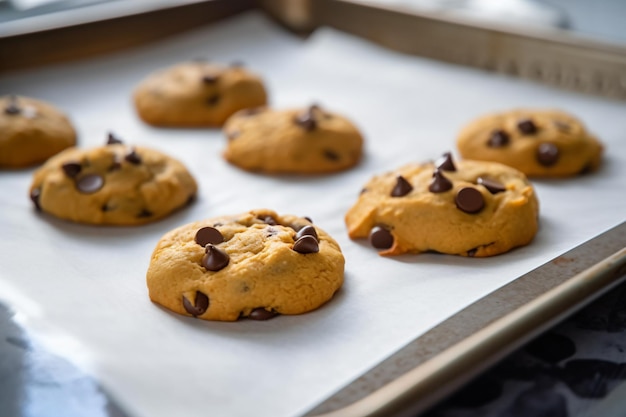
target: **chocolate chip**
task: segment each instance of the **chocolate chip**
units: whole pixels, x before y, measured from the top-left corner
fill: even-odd
[[[315,227],[311,226],[312,225],[308,225],[303,227],[296,233],[295,238],[296,241],[300,239],[301,237],[306,236],[308,235],[313,237],[317,240],[319,240]]]
[[[108,172],[113,172],[118,170],[121,169],[121,163],[118,159],[116,155],[112,164],[108,169]]]
[[[202,260],[202,264],[207,270],[212,271],[218,271],[226,267],[229,263],[229,255],[224,251],[209,243],[206,246],[206,253]]]
[[[305,216],[304,219],[311,223],[313,223],[313,220],[309,217]]]
[[[97,174],[89,174],[79,178],[76,182],[76,186],[79,191],[83,193],[88,194],[96,192],[102,188],[104,184],[104,178]]]
[[[303,113],[297,116],[295,120],[296,124],[303,128],[303,129],[307,131],[311,131],[315,130],[317,126],[317,122],[315,118],[314,111],[319,109],[319,107],[315,105],[312,105]]]
[[[369,236],[369,240],[372,246],[377,249],[388,249],[392,247],[394,242],[394,238],[390,231],[385,228],[381,226],[375,226],[370,232]]]
[[[10,97],[9,95],[9,102],[7,106],[5,108],[4,113],[10,115],[15,115],[20,113],[21,112],[21,108],[17,105],[17,98],[15,95],[11,95]]]
[[[141,164],[142,160],[141,158],[134,148],[133,148],[125,155],[124,159],[128,162],[133,163],[131,164],[137,165]]]
[[[276,220],[271,216],[266,216],[262,217],[258,217],[258,219],[269,225],[276,225],[278,224]]]
[[[220,231],[213,227],[203,227],[197,231],[194,239],[196,243],[205,248],[207,244],[211,244],[216,245],[220,243],[224,242],[224,238]]]
[[[122,144],[123,142],[111,132],[109,132],[108,135],[106,145]]]
[[[304,235],[295,241],[292,249],[296,252],[303,254],[315,253],[319,252],[319,245],[317,240],[314,236],[310,235]]]
[[[394,187],[391,192],[391,197],[401,197],[406,195],[414,189],[411,185],[403,176],[399,175],[396,179],[396,183]]]
[[[106,203],[101,206],[101,211],[106,212],[114,210],[112,209],[114,208],[107,203]]]
[[[273,227],[272,226],[268,226],[267,228],[266,237],[269,238],[274,236],[277,235],[278,231]]]
[[[62,168],[64,172],[68,177],[73,178],[77,176],[81,171],[82,170],[82,166],[78,163],[73,162],[69,162],[62,165]]]
[[[431,182],[429,185],[429,191],[433,193],[441,193],[450,190],[453,186],[451,181],[445,177],[439,169],[435,169]]]
[[[195,317],[203,314],[208,308],[209,304],[209,300],[208,296],[203,293],[199,291],[196,291],[195,300],[195,304],[191,304],[191,303],[183,294],[182,300],[183,306],[187,312]]]
[[[214,84],[218,81],[219,75],[220,74],[205,74],[202,78],[202,82],[206,84]]]
[[[522,134],[527,135],[531,135],[536,133],[538,129],[537,128],[537,127],[531,119],[525,119],[518,121],[517,125],[518,129]]]
[[[470,257],[474,257],[477,252],[478,248],[476,247],[477,248],[473,248],[467,251],[467,256]]]
[[[340,160],[340,155],[332,150],[327,149],[323,151],[323,154],[325,158],[331,161],[336,161]]]
[[[571,127],[568,123],[558,120],[554,120],[553,123],[558,130],[564,132],[570,132]]]
[[[448,171],[452,172],[456,171],[456,168],[452,158],[452,156],[450,152],[445,152],[435,163],[436,168],[443,171]]]
[[[217,94],[215,94],[206,99],[207,104],[211,105],[212,106],[217,105],[220,100],[220,96]]]
[[[492,132],[492,133],[487,143],[488,147],[502,147],[508,145],[510,140],[510,136],[503,130],[496,130]]]
[[[482,194],[477,189],[470,187],[466,187],[459,190],[455,198],[456,207],[463,211],[470,214],[476,213],[482,210],[484,206],[484,200]]]
[[[139,218],[145,218],[153,216],[153,212],[150,211],[146,209],[142,209],[137,215],[136,217]]]
[[[536,156],[537,160],[541,165],[546,166],[552,166],[558,161],[559,157],[559,151],[556,145],[549,143],[541,143],[537,149]]]
[[[34,205],[36,209],[36,210],[41,211],[40,200],[41,191],[40,188],[35,188],[31,191],[30,195],[30,198]]]
[[[364,194],[368,192],[368,189],[366,188],[362,188],[359,194],[360,195]]]
[[[484,186],[491,194],[497,194],[497,193],[506,191],[505,185],[495,180],[490,179],[488,178],[478,177],[477,180],[477,184]]]
[[[234,130],[229,132],[228,131],[227,136],[228,140],[232,141],[233,140],[240,136],[241,132],[238,130]]]
[[[262,321],[270,319],[275,317],[279,315],[280,314],[272,311],[269,311],[262,307],[260,307],[252,310],[249,315],[248,318],[252,320]]]

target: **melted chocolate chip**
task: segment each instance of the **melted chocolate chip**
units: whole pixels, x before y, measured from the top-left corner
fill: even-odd
[[[272,226],[268,226],[267,229],[266,233],[266,237],[269,238],[274,236],[277,235],[278,231]]]
[[[213,106],[217,105],[220,100],[220,96],[217,94],[215,94],[207,98],[206,103],[212,106]]]
[[[503,130],[496,130],[492,132],[492,133],[487,143],[488,147],[496,147],[494,148],[506,146],[510,142],[510,138],[508,134]]]
[[[102,188],[104,184],[104,178],[97,174],[89,174],[79,178],[76,182],[76,186],[79,191],[85,194],[88,194],[96,192]]]
[[[455,202],[457,207],[464,212],[471,214],[477,213],[483,209],[484,205],[484,200],[482,195],[477,189],[470,187],[466,187],[459,190],[455,198]]]
[[[150,211],[146,209],[142,209],[137,215],[136,217],[139,218],[147,218],[153,216],[153,212]]]
[[[141,158],[134,148],[132,149],[125,155],[124,159],[128,162],[133,163],[131,164],[137,165],[141,164],[142,160]]]
[[[122,144],[123,143],[122,140],[121,140],[112,133],[110,131],[108,134],[106,145]]]
[[[470,257],[474,257],[478,250],[478,247],[474,248],[473,248],[467,251],[467,256]]]
[[[314,236],[310,235],[304,235],[295,241],[292,249],[296,252],[303,254],[315,253],[319,252],[319,245],[317,240]]]
[[[209,243],[206,247],[206,253],[202,260],[202,266],[211,271],[218,271],[226,267],[229,263],[229,255],[224,251]]]
[[[205,74],[202,78],[202,82],[206,84],[214,84],[218,81],[219,77],[219,74]]]
[[[30,198],[34,205],[37,211],[41,211],[40,200],[41,191],[40,188],[35,188],[31,191],[30,196]]]
[[[113,206],[111,206],[107,203],[106,203],[101,206],[101,211],[106,212],[111,211],[113,210]]]
[[[530,119],[524,119],[519,121],[518,120],[517,127],[518,129],[522,134],[527,135],[532,135],[536,133],[538,129],[534,122]]]
[[[372,246],[377,249],[388,249],[392,247],[394,242],[394,238],[390,231],[385,228],[381,226],[375,226],[370,232],[369,236],[369,240]]]
[[[280,314],[272,311],[269,311],[262,307],[260,307],[252,310],[249,315],[248,318],[252,320],[262,321],[270,319],[275,317],[279,315]]]
[[[22,109],[18,106],[17,102],[17,98],[14,94],[9,97],[9,102],[7,106],[6,106],[4,110],[5,114],[12,115],[16,115],[20,113]]]
[[[213,227],[203,227],[197,231],[194,239],[196,243],[205,248],[207,244],[211,244],[216,245],[220,243],[224,242],[224,238],[220,231]]]
[[[482,177],[478,177],[477,180],[477,184],[484,186],[491,194],[497,194],[497,193],[506,191],[504,184],[492,179]]]
[[[121,163],[118,159],[116,155],[112,164],[108,169],[108,172],[113,172],[118,170],[121,169]]]
[[[201,292],[196,290],[195,302],[193,305],[183,294],[182,300],[183,306],[187,312],[195,317],[203,314],[208,308],[209,304],[209,300],[208,296]]]
[[[295,238],[296,241],[300,239],[301,237],[306,236],[308,235],[313,237],[317,240],[319,240],[315,227],[311,226],[312,225],[308,225],[303,227],[296,233]]]
[[[452,156],[450,152],[445,152],[435,163],[436,168],[443,171],[448,171],[452,172],[456,171],[456,168],[452,158]]]
[[[314,111],[320,108],[316,105],[312,105],[303,113],[297,116],[295,120],[296,124],[303,128],[303,129],[307,131],[311,131],[315,130],[317,126],[317,122],[315,118]]]
[[[68,177],[73,178],[77,176],[81,171],[82,170],[82,166],[78,163],[73,162],[69,162],[62,165],[62,168],[64,172]]]
[[[557,146],[551,143],[541,143],[537,149],[536,156],[538,162],[542,165],[547,167],[554,165],[558,161],[559,157],[559,151]]]
[[[332,150],[327,149],[323,151],[323,154],[325,158],[331,161],[336,161],[340,160],[340,155]]]
[[[429,185],[429,191],[433,193],[441,193],[450,190],[452,187],[452,182],[444,176],[442,172],[438,169],[435,169],[431,183]]]
[[[276,220],[271,216],[267,216],[263,217],[258,217],[258,219],[269,225],[276,225],[278,224]]]
[[[406,195],[414,189],[411,185],[403,176],[400,175],[396,177],[396,183],[390,194],[393,197],[401,197]]]

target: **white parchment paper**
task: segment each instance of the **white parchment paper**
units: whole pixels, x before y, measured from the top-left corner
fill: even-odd
[[[428,329],[474,301],[567,250],[624,221],[626,210],[626,104],[560,91],[496,75],[395,53],[325,28],[305,41],[291,36],[256,14],[248,14],[160,43],[96,59],[3,76],[0,91],[33,96],[53,102],[68,113],[79,130],[81,146],[101,145],[110,129],[129,143],[158,148],[184,161],[200,183],[199,199],[195,205],[159,223],[135,228],[100,228],[72,224],[36,214],[27,195],[32,171],[0,172],[0,297],[18,311],[24,324],[98,378],[132,415],[158,417],[185,415],[239,416],[295,416],[307,410]],[[429,254],[382,259],[367,244],[349,241],[342,218],[369,177],[409,162],[437,158],[443,151],[452,150],[458,129],[480,114],[520,106],[560,108],[578,115],[608,145],[604,166],[599,173],[567,180],[535,181],[541,204],[541,228],[533,244],[498,257],[477,259]],[[346,285],[327,306],[309,314],[258,322],[215,323],[178,316],[150,303],[144,279],[151,252],[162,234],[189,221],[261,207],[310,217],[339,241],[346,258]],[[275,107],[304,106],[314,101],[350,117],[361,128],[367,140],[366,156],[360,167],[344,173],[316,178],[272,177],[244,173],[220,159],[225,140],[218,129],[156,129],[139,122],[129,99],[133,87],[149,72],[199,55],[226,62],[241,60],[265,77]]]

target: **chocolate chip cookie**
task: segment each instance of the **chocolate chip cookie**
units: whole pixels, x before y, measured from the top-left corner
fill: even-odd
[[[232,321],[242,318],[265,320],[280,314],[300,314],[316,309],[329,300],[343,283],[344,258],[336,241],[308,219],[289,215],[280,216],[272,210],[263,209],[232,216],[224,216],[188,224],[171,231],[162,237],[154,250],[147,274],[147,284],[151,300],[177,313],[207,320]]]
[[[519,170],[529,176],[546,177],[565,177],[595,170],[600,166],[603,147],[599,141],[587,131],[582,122],[565,112],[553,110],[514,110],[502,113],[486,115],[472,122],[461,131],[457,143],[460,154],[466,159],[493,161],[503,163]]]
[[[152,74],[139,84],[134,93],[135,107],[141,119],[150,124],[157,126],[197,127],[206,126],[221,126],[229,116],[242,109],[266,105],[267,95],[261,78],[238,64],[227,66],[201,61],[195,61],[180,64]]]
[[[439,161],[404,166],[398,170],[374,177],[365,185],[357,202],[347,213],[345,219],[351,239],[368,238],[371,245],[383,255],[396,255],[409,252],[416,253],[432,251],[442,253],[474,257],[486,257],[506,252],[515,247],[528,244],[533,238],[538,228],[538,202],[533,188],[523,173],[499,163],[467,160],[454,162],[448,152]]]
[[[126,145],[110,133],[107,145],[86,150],[75,148],[68,149],[50,159],[34,173],[34,178],[30,190],[30,197],[37,209],[60,218],[80,223],[103,225],[139,225],[155,221],[162,218],[191,201],[196,194],[197,186],[194,179],[182,163],[157,151],[145,148]]]
[[[41,163],[52,156],[76,143],[76,133],[68,118],[60,111],[52,105],[42,101],[21,96],[12,95],[0,97],[0,168],[21,168]]]
[[[239,167],[251,171],[275,174],[323,174],[347,169],[357,164],[362,156],[363,139],[356,127],[345,117],[325,110],[315,104],[305,109],[275,110],[260,108],[241,111],[232,116],[224,126],[224,132],[228,139],[228,143],[223,155],[226,160]]]

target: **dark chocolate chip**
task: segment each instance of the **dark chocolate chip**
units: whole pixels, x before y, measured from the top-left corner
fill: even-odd
[[[477,248],[473,248],[467,251],[467,256],[470,257],[474,257],[477,252],[478,248],[476,247]]]
[[[266,237],[269,238],[274,236],[277,235],[278,231],[273,227],[268,225],[266,233]]]
[[[137,215],[136,217],[139,218],[145,218],[153,216],[153,212],[150,211],[146,209],[142,209]]]
[[[252,320],[262,321],[270,319],[275,317],[279,315],[280,314],[272,311],[269,311],[262,307],[260,307],[252,310],[249,315],[248,318]]]
[[[220,100],[220,96],[217,94],[215,94],[206,99],[207,104],[211,105],[212,106],[217,105]]]
[[[571,127],[568,123],[558,120],[554,120],[553,123],[558,130],[566,133],[569,132],[570,132]]]
[[[124,158],[126,161],[131,163],[137,165],[141,164],[142,160],[141,158],[134,148],[133,148],[126,154]]]
[[[491,194],[497,194],[497,193],[506,191],[504,184],[492,179],[482,177],[478,177],[477,180],[477,184],[484,186]]]
[[[317,240],[314,236],[310,235],[304,235],[295,241],[292,249],[296,252],[303,254],[315,253],[319,252],[319,245]]]
[[[39,202],[40,200],[41,191],[39,188],[34,188],[31,192],[30,194],[30,198],[34,205],[36,209],[36,210],[41,211],[41,207]]]
[[[218,271],[226,267],[229,263],[229,255],[224,251],[209,243],[206,246],[206,253],[202,260],[202,264],[207,270],[212,271]]]
[[[396,179],[396,183],[394,187],[391,192],[391,197],[401,197],[406,195],[414,189],[411,185],[403,176],[399,175]]]
[[[542,165],[547,167],[554,165],[558,161],[559,157],[559,151],[556,145],[549,143],[541,143],[537,149],[536,156],[538,162]]]
[[[218,81],[219,77],[219,74],[205,74],[202,78],[202,82],[206,84],[214,84]]]
[[[311,226],[312,225],[308,225],[303,227],[296,233],[294,240],[295,238],[296,242],[298,240],[302,237],[308,235],[312,236],[313,237],[317,240],[319,240],[315,227]]]
[[[313,220],[309,217],[305,216],[304,219],[311,223],[313,223]]]
[[[97,174],[89,174],[79,178],[76,182],[76,186],[79,191],[83,193],[88,194],[96,192],[102,188],[104,184],[104,178]]]
[[[216,245],[224,242],[224,238],[220,231],[213,227],[203,227],[197,231],[194,239],[196,243],[205,248],[207,244],[211,244]]]
[[[77,176],[81,171],[82,170],[82,166],[78,163],[73,162],[69,162],[62,165],[62,168],[64,172],[68,177],[73,178]]]
[[[492,132],[492,133],[487,143],[488,147],[501,147],[505,146],[509,143],[510,139],[509,135],[503,130],[496,130]]]
[[[108,172],[113,172],[118,170],[121,169],[121,163],[118,159],[116,155],[111,166],[108,168]]]
[[[370,232],[369,236],[369,240],[372,246],[377,249],[388,249],[392,247],[394,242],[394,238],[390,231],[385,228],[381,226],[375,226]]]
[[[203,314],[208,308],[209,304],[209,300],[208,296],[203,293],[199,291],[196,291],[195,302],[193,305],[183,294],[182,300],[183,306],[187,312],[195,317]]]
[[[276,220],[271,216],[267,216],[263,217],[258,217],[258,219],[269,225],[276,225],[278,224]]]
[[[323,154],[325,158],[331,161],[336,161],[340,160],[340,155],[334,151],[332,150],[327,149],[323,151]]]
[[[107,203],[106,203],[101,206],[101,211],[106,212],[114,210],[112,209],[114,208]]]
[[[20,114],[21,110],[17,103],[17,98],[15,95],[11,95],[10,97],[9,95],[9,102],[7,106],[6,106],[4,110],[5,114],[12,115]]]
[[[359,194],[361,195],[369,191],[368,190],[367,188],[366,188],[362,188]]]
[[[297,116],[295,121],[297,125],[298,125],[307,131],[315,130],[317,126],[317,122],[313,111],[319,110],[319,106],[315,105],[311,105],[305,112]]]
[[[111,132],[109,132],[108,135],[106,145],[122,144],[123,142]]]
[[[455,198],[455,202],[457,207],[464,212],[471,214],[477,213],[483,209],[484,205],[484,199],[481,193],[476,189],[472,187],[465,187],[459,190]]]
[[[429,191],[433,193],[441,193],[450,190],[453,186],[451,181],[445,177],[439,169],[435,169],[431,183],[429,185]]]
[[[522,134],[527,135],[531,135],[536,133],[538,129],[534,122],[530,119],[524,119],[519,121],[518,121],[517,125],[518,129]]]
[[[448,171],[452,172],[456,171],[456,168],[452,158],[452,156],[450,152],[445,152],[435,163],[436,168],[443,171]]]

